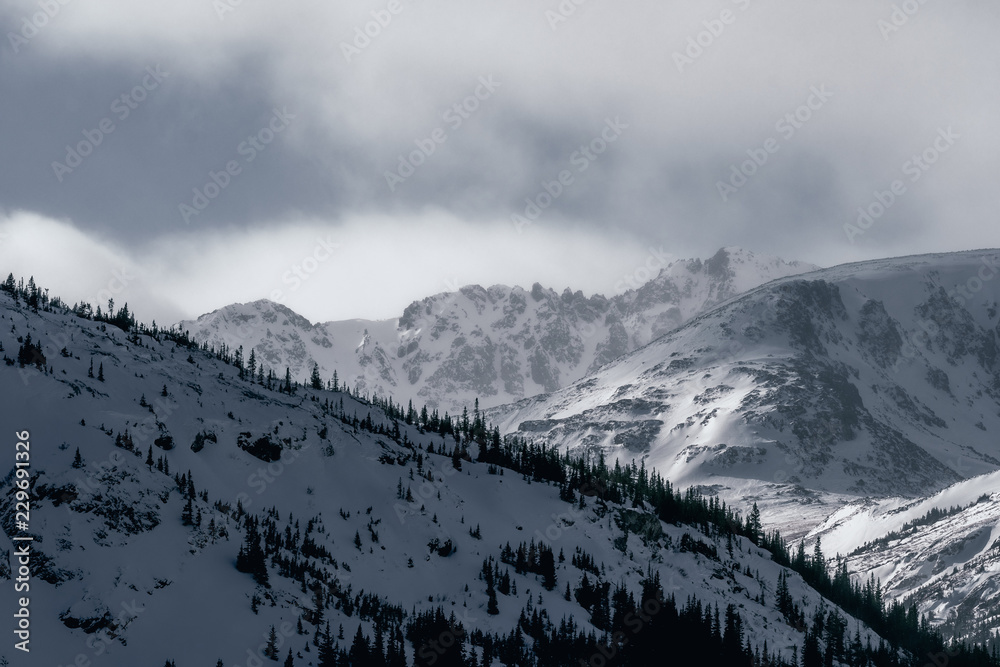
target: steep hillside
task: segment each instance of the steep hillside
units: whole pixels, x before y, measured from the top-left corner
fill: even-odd
[[[381,398],[377,406],[342,393],[254,383],[244,370],[193,347],[174,334],[120,329],[42,306],[38,312],[0,292],[0,403],[10,448],[10,471],[1,481],[3,578],[27,581],[31,655],[5,644],[0,653],[3,664],[161,665],[259,664],[280,659],[286,665],[480,664],[567,665],[602,657],[610,664],[639,664],[668,650],[680,658],[728,661],[748,644],[770,664],[782,664],[800,650],[829,650],[839,664],[868,644],[882,665],[895,655],[871,630],[831,603],[744,535],[761,536],[749,521],[745,530],[726,509],[668,493],[642,469],[565,468],[550,452],[492,440],[476,414],[472,425],[415,420]],[[17,568],[24,537],[30,537],[28,577]],[[808,633],[806,620],[818,618],[834,631],[828,635]],[[14,439],[28,455],[16,466]],[[17,502],[31,503],[22,524]]]
[[[316,363],[325,381],[337,370],[339,381],[358,392],[372,392],[455,413],[479,399],[481,406],[493,406],[557,389],[673,329],[700,312],[752,287],[816,267],[725,247],[708,260],[672,261],[649,281],[610,298],[566,290],[560,294],[536,283],[530,290],[497,285],[487,289],[473,284],[455,292],[438,294],[410,304],[397,320],[375,322],[358,320],[312,324],[285,307],[268,301],[233,305],[178,325],[197,341],[236,349],[242,345],[247,356],[252,348],[257,358],[280,374],[288,367],[294,378],[306,379]]]

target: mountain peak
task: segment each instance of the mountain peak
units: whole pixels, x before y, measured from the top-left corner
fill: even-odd
[[[518,287],[469,285],[412,302],[396,320],[377,322],[358,320],[311,324],[285,306],[263,299],[247,304],[235,304],[186,325],[196,340],[254,349],[269,366],[282,371],[287,366],[295,378],[306,380],[317,363],[324,378],[337,371],[339,379],[352,387],[455,412],[478,398],[483,408],[558,389],[678,327],[692,317],[745,290],[808,268],[735,248],[722,248],[710,259],[675,260],[653,277],[645,266],[617,296],[587,295],[569,287],[558,291],[535,282],[528,291]]]

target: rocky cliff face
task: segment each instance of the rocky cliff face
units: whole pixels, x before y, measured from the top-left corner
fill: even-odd
[[[357,320],[312,324],[285,307],[268,301],[234,305],[179,325],[197,339],[214,345],[243,346],[247,357],[251,348],[264,364],[282,375],[286,366],[297,379],[307,379],[315,362],[326,380],[337,370],[339,381],[362,392],[372,392],[450,412],[459,412],[478,398],[482,406],[493,406],[556,390],[663,335],[708,308],[764,282],[816,268],[809,265],[759,255],[728,247],[707,260],[688,260],[671,263],[649,282],[613,297],[547,289],[536,283],[528,290],[519,287],[471,285],[412,303],[397,320],[377,322]]]
[[[570,449],[589,448],[622,458],[641,457],[676,481],[701,484],[733,484],[750,479],[852,495],[925,495],[970,475],[991,471],[1000,465],[1000,453],[990,433],[1000,429],[1000,364],[998,360],[998,282],[981,278],[1000,262],[995,250],[897,259],[848,265],[772,282],[720,306],[591,375],[557,391],[492,410],[490,414],[508,432],[522,432]]]

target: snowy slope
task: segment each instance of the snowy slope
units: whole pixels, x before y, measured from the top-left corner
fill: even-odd
[[[652,522],[660,529],[622,541],[618,520],[636,511],[596,502],[579,511],[559,499],[557,487],[509,475],[489,475],[484,465],[466,462],[461,472],[448,468],[449,457],[421,455],[430,480],[422,480],[414,457],[429,445],[442,446],[444,438],[401,424],[408,445],[343,423],[336,411],[390,425],[380,411],[341,393],[300,390],[290,397],[238,379],[237,370],[208,355],[145,336],[131,339],[114,327],[55,313],[33,313],[0,293],[0,344],[9,356],[27,334],[42,344],[51,373],[16,365],[0,365],[0,402],[5,433],[30,430],[33,495],[29,534],[33,535],[31,596],[32,652],[27,658],[4,644],[0,656],[10,664],[160,665],[169,657],[179,666],[252,664],[271,627],[292,628],[303,618],[307,635],[279,633],[281,658],[291,647],[294,665],[317,665],[310,616],[313,596],[271,561],[269,589],[234,568],[247,523],[236,506],[298,534],[300,530],[330,553],[318,556],[302,547],[281,557],[303,559],[328,585],[333,603],[323,611],[335,634],[341,625],[348,643],[358,627],[371,638],[374,629],[357,608],[351,614],[343,606],[363,592],[399,608],[404,617],[442,604],[468,627],[509,633],[525,605],[543,605],[552,620],[569,616],[587,628],[587,612],[557,594],[567,583],[576,584],[581,573],[567,562],[557,565],[558,589],[544,593],[535,575],[514,575],[517,593],[500,597],[500,615],[486,615],[486,592],[478,576],[483,560],[503,544],[543,538],[555,549],[570,554],[581,546],[601,564],[608,580],[635,588],[649,567],[658,570],[666,590],[683,600],[689,593],[721,606],[737,601],[751,637],[788,657],[803,633],[785,623],[772,604],[779,567],[742,537],[728,556],[724,542],[689,527]],[[12,566],[13,536],[25,533],[13,525],[13,472],[0,482],[4,536],[0,538],[3,565]],[[191,480],[200,527],[183,525],[184,491],[175,483],[178,473]],[[791,573],[789,587],[808,612],[830,605]],[[282,448],[281,459],[268,462],[237,445],[263,437]],[[716,558],[678,549],[684,532],[717,547]],[[427,545],[451,539],[456,551],[444,557]],[[169,474],[145,463],[146,452],[169,463]],[[413,502],[397,500],[397,484],[412,491]],[[114,443],[127,432],[136,452]],[[472,526],[481,526],[481,540],[470,535]],[[78,448],[83,463],[72,466]]]
[[[598,449],[618,458],[640,457],[677,483],[709,485],[731,497],[799,491],[810,501],[831,502],[830,513],[849,496],[926,495],[964,478],[998,469],[1000,459],[994,434],[1000,429],[1000,360],[998,356],[998,281],[993,280],[1000,253],[990,250],[862,262],[778,280],[738,296],[581,380],[558,391],[494,409],[489,413],[506,431],[524,434],[573,450]]]
[[[726,247],[709,259],[673,261],[646,283],[611,298],[566,290],[560,294],[536,283],[529,291],[518,287],[469,285],[456,292],[435,295],[409,305],[399,319],[379,322],[356,320],[313,324],[283,306],[265,300],[229,306],[178,326],[197,340],[219,346],[222,342],[234,349],[242,345],[248,357],[251,347],[267,367],[282,375],[286,366],[295,378],[307,379],[315,362],[327,381],[336,369],[340,380],[361,393],[375,393],[454,413],[478,399],[484,408],[557,389],[670,331],[697,314],[741,292],[774,279],[811,270],[817,267]]]
[[[849,571],[865,578],[873,575],[881,580],[886,594],[898,599],[911,599],[936,623],[943,623],[959,636],[982,639],[995,629],[1000,615],[1000,471],[957,483],[927,498],[915,500],[896,498],[856,503],[841,509],[812,531],[807,539],[820,538],[827,552],[846,555]]]

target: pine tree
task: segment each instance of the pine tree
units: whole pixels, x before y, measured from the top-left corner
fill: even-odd
[[[758,508],[756,502],[754,502],[747,520],[746,529],[752,542],[758,545],[762,534],[761,516]]]
[[[37,312],[38,304],[38,290],[32,275],[29,279],[26,302],[28,306],[32,308]]]
[[[77,447],[72,465],[73,468],[78,469],[83,467],[84,463],[83,463],[79,448]]]
[[[543,547],[539,555],[538,564],[538,568],[543,578],[543,585],[545,589],[550,591],[555,589],[556,584],[556,575],[554,555],[551,548]]]
[[[314,363],[310,380],[310,385],[312,389],[317,390],[323,390],[323,383],[322,379],[320,375],[318,364],[314,362]]]
[[[102,382],[106,381],[105,380],[103,372],[103,362],[101,362],[99,366],[98,376],[97,379]]]
[[[793,608],[793,603],[787,583],[787,579],[784,570],[780,571],[776,589],[775,599],[776,607],[786,620],[790,620],[791,615]]]
[[[802,667],[823,667],[823,655],[820,649],[818,635],[813,631],[808,631],[806,636],[802,654]]]
[[[323,595],[323,590],[321,587],[317,586],[314,591],[314,608],[311,613],[311,621],[318,629],[323,623],[325,605]]]
[[[21,368],[27,365],[35,365],[39,370],[43,370],[46,363],[46,359],[43,353],[40,343],[33,343],[30,335],[27,335],[24,340],[18,351],[17,360]]]
[[[826,567],[826,560],[821,548],[821,540],[818,536],[817,538],[812,559],[812,568],[816,576],[821,580],[827,576]]]
[[[237,556],[236,567],[238,571],[251,574],[258,584],[269,587],[269,575],[267,570],[266,557],[260,545],[260,536],[256,523],[251,517],[247,520],[246,531],[246,538]]]
[[[360,624],[349,652],[350,665],[368,665],[371,658],[371,647],[367,639],[363,633]]]
[[[277,639],[275,627],[272,625],[269,632],[267,643],[265,648],[264,655],[272,660],[278,660],[278,654],[276,644]]]
[[[499,610],[497,600],[496,592],[491,576],[487,589],[488,598],[487,613],[490,615],[499,615]]]
[[[327,626],[327,630],[319,641],[315,642],[319,649],[318,654],[318,661],[319,667],[336,667],[339,661],[336,649],[334,647],[332,639],[329,632],[329,626]],[[320,630],[317,628],[317,637],[320,637]],[[365,664],[363,663],[351,663],[354,664]]]
[[[728,604],[725,613],[725,630],[722,642],[723,659],[724,664],[733,665],[739,664],[743,655],[742,622],[733,604]]]
[[[291,649],[289,649],[285,662],[283,667],[294,667],[294,661]]]

